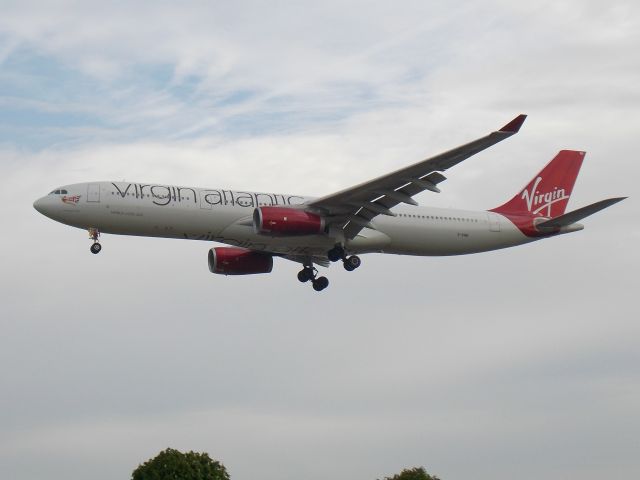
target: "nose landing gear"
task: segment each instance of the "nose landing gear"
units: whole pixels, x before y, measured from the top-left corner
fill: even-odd
[[[322,276],[318,277],[318,270],[310,265],[305,265],[303,269],[299,273],[298,271],[297,277],[299,281],[304,283],[310,281],[312,282],[313,289],[316,291],[321,291],[328,287],[329,281],[327,278]]]
[[[100,234],[99,230],[95,228],[88,228],[90,239],[92,239],[93,243],[90,248],[91,253],[96,254],[98,254],[101,250],[101,245],[98,241]]]

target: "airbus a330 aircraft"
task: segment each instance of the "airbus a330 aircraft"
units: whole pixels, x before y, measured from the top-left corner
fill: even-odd
[[[89,231],[92,241],[91,252],[97,254],[102,250],[98,240],[100,233],[189,239],[223,243],[231,246],[211,248],[208,253],[208,266],[212,273],[230,275],[269,273],[272,269],[274,256],[298,262],[303,266],[297,277],[302,282],[311,282],[316,292],[325,289],[329,283],[327,277],[319,276],[315,265],[327,266],[332,262],[342,261],[346,271],[353,271],[362,264],[358,254],[379,253],[430,256],[469,254],[510,247],[583,229],[578,221],[625,198],[610,198],[565,214],[564,212],[586,152],[563,150],[513,198],[499,207],[486,211],[474,211],[419,207],[412,197],[423,191],[440,192],[438,185],[446,179],[442,172],[518,132],[527,116],[520,115],[499,130],[449,151],[359,185],[319,198],[290,195],[124,182],[96,182],[75,184],[57,188],[34,203],[35,209],[53,220]]]

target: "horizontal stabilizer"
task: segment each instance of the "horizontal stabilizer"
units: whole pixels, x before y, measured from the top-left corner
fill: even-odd
[[[570,212],[552,219],[540,223],[535,226],[538,230],[555,229],[573,224],[597,212],[615,204],[623,200],[628,197],[620,197],[603,200],[595,203]]]

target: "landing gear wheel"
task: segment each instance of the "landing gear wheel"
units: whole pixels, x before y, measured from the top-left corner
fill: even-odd
[[[344,258],[345,254],[344,249],[339,245],[337,245],[331,249],[327,252],[328,259],[332,262],[334,262],[339,261],[339,260]]]
[[[91,253],[96,254],[97,254],[101,251],[101,247],[102,248],[100,243],[96,242],[97,243],[92,244],[90,248]]]
[[[343,264],[346,271],[353,271],[361,265],[361,261],[359,257],[355,255],[354,255],[345,259]]]
[[[312,268],[305,267],[305,268],[298,272],[297,277],[300,282],[304,283],[308,281],[313,279],[314,275],[314,272]]]
[[[301,271],[298,272],[297,277],[299,281],[303,283],[311,281],[314,290],[319,291],[324,290],[329,284],[329,280],[325,277],[318,277],[318,270],[311,264],[306,264]]]
[[[312,283],[313,285],[313,289],[316,291],[321,291],[328,287],[329,283],[329,280],[325,277],[319,277],[315,279],[314,279]]]

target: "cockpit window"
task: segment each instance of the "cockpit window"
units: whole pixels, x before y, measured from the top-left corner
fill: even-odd
[[[59,188],[58,190],[53,190],[55,191],[50,192],[50,196],[52,194],[59,194],[60,192]]]
[[[68,194],[68,191],[63,189],[57,189],[53,191],[48,195],[57,194]]]
[[[68,191],[63,189],[61,189],[60,192],[60,194],[68,194]]]

